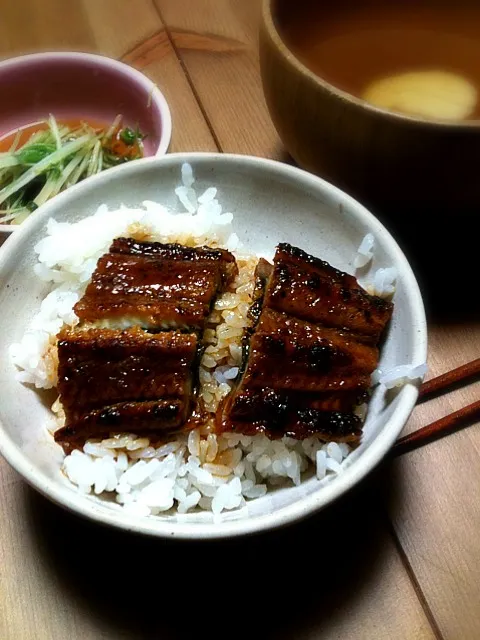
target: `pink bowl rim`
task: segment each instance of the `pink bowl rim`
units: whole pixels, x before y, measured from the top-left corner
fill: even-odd
[[[162,125],[159,144],[152,158],[166,155],[171,140],[172,130],[172,123],[171,112],[167,100],[156,84],[140,71],[129,65],[113,58],[100,54],[81,52],[55,52],[47,51],[35,53],[25,54],[11,58],[0,60],[0,76],[4,69],[27,66],[32,63],[41,62],[48,64],[60,60],[80,62],[84,61],[119,72],[129,80],[139,85],[150,95],[152,103],[155,102],[159,111]],[[22,225],[14,228],[10,225],[0,224],[0,233],[12,233]]]

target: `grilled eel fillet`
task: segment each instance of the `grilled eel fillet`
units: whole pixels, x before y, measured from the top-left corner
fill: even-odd
[[[280,244],[277,248],[273,266],[261,259],[256,271],[256,285],[243,342],[243,363],[238,386],[219,409],[218,423],[221,430],[235,431],[248,435],[263,433],[273,438],[286,435],[300,439],[316,434],[327,440],[338,440],[357,444],[361,435],[361,421],[353,409],[367,399],[371,373],[377,366],[379,354],[377,344],[391,316],[393,305],[364,291],[353,276],[340,272],[325,262],[287,244]]]
[[[138,242],[130,238],[117,238],[112,244],[108,253],[100,258],[84,295],[74,308],[80,320],[114,328],[136,325],[151,329],[176,329],[202,331],[215,297],[219,291],[227,287],[237,275],[238,269],[233,255],[227,251],[205,247],[191,248],[176,244],[169,244]]]
[[[107,437],[111,433],[127,431],[160,437],[195,426],[196,388],[204,325],[216,295],[231,283],[239,272],[233,255],[226,251],[206,247],[191,248],[176,244],[147,243],[119,237],[112,244],[108,253],[101,257],[83,298],[76,304],[75,311],[81,321],[79,328],[62,330],[58,337],[58,387],[66,418],[66,426],[55,432],[55,438],[67,451],[80,446],[90,437]]]
[[[303,251],[284,243],[278,246],[275,254],[273,271],[265,295],[264,306],[307,321],[352,332],[360,340],[377,344],[384,329],[392,314],[393,306],[390,302],[376,296],[369,295],[358,283],[355,277],[337,270],[322,260],[311,256]]]
[[[167,332],[152,334],[135,327],[127,330],[117,330],[92,328],[83,330],[65,329],[59,334],[58,347],[59,362],[58,373],[58,389],[66,417],[66,426],[56,431],[55,438],[64,448],[73,442],[83,442],[90,437],[108,437],[111,431],[127,431],[142,432],[159,431],[169,434],[179,430],[189,417],[193,407],[193,392],[198,349],[198,338],[195,333]]]

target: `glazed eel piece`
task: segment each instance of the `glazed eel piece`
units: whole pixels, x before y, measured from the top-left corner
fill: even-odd
[[[274,260],[274,268],[265,295],[265,306],[298,318],[325,326],[349,331],[360,340],[377,344],[392,313],[392,303],[376,296],[369,295],[359,284],[354,276],[337,270],[328,263],[286,243],[282,243],[277,248]]]
[[[237,432],[247,435],[263,433],[272,438],[288,435],[299,440],[317,433],[325,440],[336,440],[356,444],[360,440],[362,423],[354,408],[367,401],[371,374],[377,365],[379,354],[377,345],[392,313],[393,304],[365,292],[354,277],[335,269],[327,263],[287,244],[280,244],[277,248],[273,265],[260,260],[256,273],[255,291],[243,340],[243,363],[236,388],[220,407],[217,422],[220,430]]]
[[[166,439],[173,433],[195,427],[199,416],[196,401],[198,367],[202,350],[202,336],[206,319],[217,294],[229,285],[239,272],[234,257],[229,252],[206,247],[191,248],[176,244],[144,243],[128,238],[118,238],[112,244],[108,253],[100,258],[84,296],[74,307],[81,323],[73,329],[63,329],[58,336],[58,388],[66,419],[65,426],[55,432],[55,438],[66,451],[81,447],[88,438],[104,438],[113,433],[132,432],[141,435],[147,434],[156,440]]]
[[[152,334],[136,327],[125,330],[101,329],[96,328],[64,330],[59,334],[58,347],[59,364],[58,371],[58,388],[66,419],[66,425],[55,432],[55,438],[65,449],[80,444],[90,437],[108,437],[112,431],[161,432],[166,436],[180,429],[192,413],[198,356],[198,338],[195,333],[163,332]]]
[[[205,247],[191,248],[176,244],[164,244],[152,242],[139,242],[129,238],[117,238],[112,244],[108,253],[100,258],[84,295],[75,306],[75,312],[82,321],[91,322],[114,328],[137,325],[150,329],[174,329],[202,331],[216,295],[233,281],[238,272],[234,256],[227,251]]]

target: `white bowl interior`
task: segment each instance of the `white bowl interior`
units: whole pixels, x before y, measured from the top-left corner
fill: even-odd
[[[414,276],[404,255],[386,229],[357,202],[322,180],[297,169],[276,162],[243,156],[211,154],[175,154],[161,158],[146,159],[122,166],[79,184],[40,208],[0,248],[0,307],[2,311],[2,329],[0,333],[0,450],[13,467],[38,490],[54,501],[74,511],[102,522],[153,535],[203,538],[236,535],[281,525],[320,509],[358,482],[382,459],[400,432],[416,401],[418,388],[410,383],[394,394],[378,387],[371,400],[362,443],[348,458],[342,474],[319,482],[313,477],[299,485],[270,491],[265,497],[249,502],[247,508],[226,513],[220,522],[214,522],[208,513],[154,516],[139,518],[125,514],[119,506],[101,499],[79,494],[59,470],[63,454],[45,428],[54,421],[48,406],[54,398],[22,384],[15,379],[16,370],[9,356],[9,345],[19,340],[45,293],[45,287],[34,275],[32,269],[35,262],[34,245],[45,235],[45,223],[50,218],[72,222],[94,213],[100,204],[138,206],[144,200],[156,200],[181,210],[173,191],[180,182],[180,166],[186,160],[193,164],[198,192],[211,185],[218,186],[218,197],[224,208],[234,214],[234,228],[247,248],[270,258],[278,241],[287,241],[328,261],[336,267],[352,273],[356,250],[366,232],[372,232],[377,240],[370,272],[380,267],[395,266],[399,274],[394,300],[395,306],[392,322],[381,355],[381,366],[388,367],[408,363],[422,363],[426,357],[426,322],[421,296]]]

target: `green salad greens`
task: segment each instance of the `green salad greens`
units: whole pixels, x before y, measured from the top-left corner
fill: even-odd
[[[83,122],[74,128],[58,122],[51,114],[46,127],[35,131],[23,145],[19,146],[21,131],[18,131],[9,150],[0,154],[0,224],[19,224],[25,220],[30,213],[49,199],[71,186],[88,177],[125,162],[143,157],[143,135],[139,130],[121,126],[122,116],[117,116],[109,128],[97,128]]]

